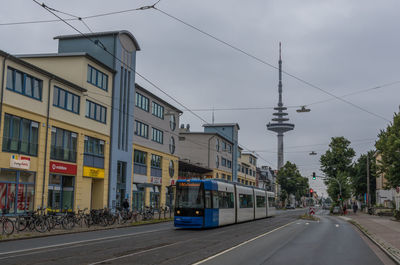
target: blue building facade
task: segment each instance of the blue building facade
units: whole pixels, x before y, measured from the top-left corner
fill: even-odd
[[[136,51],[141,50],[134,36],[129,31],[111,31],[109,32],[90,33],[83,36],[79,34],[75,35],[66,35],[54,37],[59,40],[58,49],[58,53],[85,52],[116,71],[114,75],[112,91],[112,106],[109,108],[111,112],[110,153],[110,158],[108,204],[111,209],[120,206],[125,197],[131,202],[132,166],[134,121],[135,87]]]
[[[219,124],[207,124],[203,125],[204,129],[204,132],[209,133],[217,133],[226,138],[233,143],[232,158],[232,180],[236,182],[238,179],[238,174],[237,176],[238,168],[238,159],[239,155],[238,146],[238,132],[240,128],[238,124],[236,123],[221,123]]]

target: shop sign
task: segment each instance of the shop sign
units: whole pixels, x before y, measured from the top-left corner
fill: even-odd
[[[76,175],[77,171],[77,165],[50,161],[50,172],[55,173],[67,174],[72,175]]]
[[[83,169],[83,175],[84,177],[99,178],[104,179],[105,175],[105,171],[106,170],[97,168],[89,167],[84,166]]]
[[[17,155],[12,155],[10,159],[10,166],[11,168],[26,169],[30,169],[30,157],[23,156]]]
[[[162,182],[162,178],[160,177],[153,177],[152,175],[151,179],[151,183],[156,184],[161,184]]]

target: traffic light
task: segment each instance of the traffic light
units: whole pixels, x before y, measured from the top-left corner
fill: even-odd
[[[313,180],[316,180],[316,174],[317,173],[313,172],[312,177]]]
[[[311,187],[310,190],[309,190],[311,194],[313,193],[313,189]]]

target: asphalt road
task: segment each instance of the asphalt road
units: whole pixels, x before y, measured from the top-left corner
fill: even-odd
[[[350,264],[382,264],[375,254],[365,243],[351,225],[332,217],[322,217],[321,222],[308,222],[296,219],[305,210],[290,210],[278,213],[275,217],[208,230],[193,230],[175,229],[172,223],[165,223],[135,227],[31,239],[5,242],[0,243],[0,264],[175,264],[192,264],[198,262],[205,264]]]

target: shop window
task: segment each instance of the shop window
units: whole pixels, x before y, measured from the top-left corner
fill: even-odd
[[[35,181],[35,172],[12,170],[4,169],[0,169],[0,210],[7,209],[10,214],[22,213],[34,210],[34,205]]]
[[[51,159],[66,161],[71,162],[76,162],[77,133],[76,133],[55,127],[52,127],[51,150],[50,155]]]
[[[133,184],[133,188],[132,205],[132,210],[136,211],[141,210],[144,208],[145,198],[145,192],[143,187],[136,187],[138,186],[137,184]]]
[[[73,207],[74,195],[74,176],[66,176],[54,174],[50,174],[49,180],[48,193],[48,208],[57,211],[72,211]]]
[[[155,187],[151,188],[150,195],[150,206],[156,209],[158,209],[160,206],[160,191],[158,186],[153,186]]]
[[[34,156],[37,156],[38,148],[38,135],[39,123],[37,122],[22,118],[12,115],[6,113],[4,117],[4,121],[3,140],[2,150],[6,152],[12,152]]]

